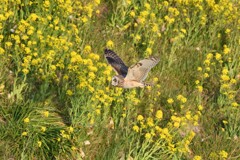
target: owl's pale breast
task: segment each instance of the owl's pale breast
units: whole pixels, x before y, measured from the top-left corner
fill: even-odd
[[[123,87],[124,88],[131,88],[140,87],[144,87],[144,84],[136,81],[132,81],[124,80]]]

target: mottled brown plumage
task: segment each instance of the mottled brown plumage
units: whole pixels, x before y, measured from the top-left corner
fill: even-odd
[[[105,57],[110,65],[112,66],[117,73],[119,75],[114,76],[112,79],[112,85],[115,86],[125,88],[131,88],[140,87],[149,86],[148,84],[144,83],[145,78],[146,79],[149,72],[159,61],[159,60],[153,57],[144,59],[135,64],[128,68],[117,54],[111,50],[107,49],[105,49]]]

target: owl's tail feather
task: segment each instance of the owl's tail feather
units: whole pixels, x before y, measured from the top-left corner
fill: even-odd
[[[148,87],[149,86],[151,87],[155,84],[151,83],[144,83],[146,82],[143,83],[144,87]]]

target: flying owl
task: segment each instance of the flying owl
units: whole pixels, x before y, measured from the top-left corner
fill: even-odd
[[[129,67],[127,67],[121,59],[116,53],[109,49],[105,49],[104,51],[105,53],[105,57],[110,65],[111,65],[118,75],[114,76],[112,79],[112,85],[115,86],[125,88],[131,88],[140,87],[142,88],[146,86],[149,86],[149,84],[144,83],[144,81],[147,77],[148,73],[159,61],[160,60],[153,57],[144,59],[133,65]]]

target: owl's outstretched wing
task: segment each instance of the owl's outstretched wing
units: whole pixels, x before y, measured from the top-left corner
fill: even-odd
[[[127,77],[126,76],[128,72],[128,68],[117,54],[113,51],[109,49],[106,49],[104,50],[105,54],[105,58],[106,58],[108,62],[113,68],[117,73],[118,75],[122,75],[123,77]]]
[[[159,62],[159,59],[153,57],[151,58],[144,59],[135,64],[130,67],[129,67],[127,75],[125,78],[125,80],[129,80],[134,81],[143,82],[147,77],[148,73],[151,69],[152,68]]]

